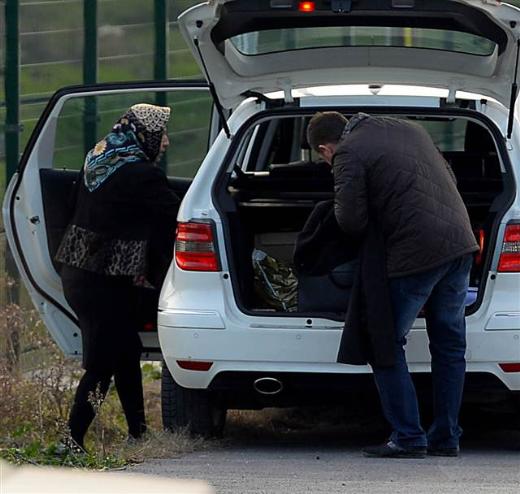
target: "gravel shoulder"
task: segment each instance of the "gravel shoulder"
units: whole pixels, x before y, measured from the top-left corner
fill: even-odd
[[[380,424],[367,422],[348,428],[318,428],[294,430],[283,426],[259,426],[252,430],[249,426],[232,425],[229,438],[210,449],[173,459],[151,460],[128,469],[129,474],[136,473],[205,480],[220,494],[249,493],[260,494],[273,493],[294,494],[306,492],[313,493],[400,493],[404,494],[449,493],[475,493],[518,494],[520,490],[520,431],[511,429],[509,423],[498,420],[499,427],[489,427],[486,431],[478,427],[466,433],[461,456],[457,458],[427,458],[423,460],[388,460],[363,458],[360,450],[363,445],[376,443],[382,438]]]

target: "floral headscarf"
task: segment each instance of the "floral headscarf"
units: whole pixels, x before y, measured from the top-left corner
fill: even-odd
[[[170,108],[147,104],[135,104],[116,122],[109,134],[87,153],[84,166],[84,183],[90,192],[97,189],[116,171],[125,165],[143,161],[155,161],[160,151],[161,141],[170,117]]]

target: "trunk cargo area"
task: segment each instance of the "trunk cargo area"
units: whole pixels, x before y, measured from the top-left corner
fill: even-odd
[[[333,178],[329,167],[311,152],[304,136],[309,116],[299,117],[273,119],[257,124],[244,135],[243,141],[233,159],[234,172],[229,175],[226,190],[221,194],[228,234],[226,240],[231,273],[238,305],[246,312],[261,314],[323,315],[332,319],[341,319],[345,313],[316,307],[312,311],[300,310],[298,304],[303,284],[293,270],[293,253],[297,236],[317,202],[333,198]],[[493,229],[510,195],[506,187],[508,176],[501,162],[498,149],[491,133],[482,123],[463,117],[427,117],[406,115],[426,128],[455,173],[457,180],[457,186],[467,208],[475,236],[482,249],[475,257],[471,275],[467,304],[469,312],[477,307],[489,266],[490,257],[494,249]]]

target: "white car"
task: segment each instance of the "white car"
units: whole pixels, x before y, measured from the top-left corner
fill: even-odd
[[[211,144],[193,181],[172,177],[172,185],[183,195],[174,258],[161,291],[158,315],[158,334],[152,330],[142,334],[146,358],[163,358],[163,424],[170,429],[189,424],[195,433],[221,433],[227,409],[278,406],[352,399],[354,391],[373,389],[370,367],[337,364],[336,359],[343,325],[341,313],[292,309],[270,305],[256,282],[252,256],[269,256],[289,270],[296,236],[316,203],[333,196],[332,176],[317,163],[304,138],[307,120],[318,110],[338,110],[349,116],[359,111],[414,120],[426,128],[454,170],[481,249],[473,266],[467,310],[467,399],[517,399],[520,393],[520,120],[515,112],[520,44],[520,10],[501,2],[473,0],[341,0],[305,2],[293,0],[213,0],[187,10],[178,18],[181,31],[210,84],[176,82],[103,85],[63,89],[53,97],[38,124],[24,154],[18,172],[9,185],[4,204],[4,215],[9,241],[28,290],[50,332],[67,354],[78,354],[81,348],[76,318],[64,298],[53,256],[69,217],[65,199],[77,172],[61,169],[67,160],[61,148],[70,146],[71,121],[83,130],[83,118],[95,105],[107,124],[119,114],[107,103],[119,101],[121,109],[152,95],[173,106],[174,123],[204,118]],[[429,385],[430,359],[424,318],[416,319],[407,347],[408,364],[419,386]],[[194,127],[174,135],[172,153],[181,153],[194,146]],[[214,112],[210,113],[208,90],[214,98]]]

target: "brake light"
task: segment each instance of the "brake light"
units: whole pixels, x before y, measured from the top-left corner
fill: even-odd
[[[198,361],[184,360],[178,360],[177,363],[182,369],[196,371],[207,371],[213,366],[213,362]]]
[[[176,262],[179,268],[187,271],[219,271],[219,265],[215,245],[212,225],[208,223],[187,222],[178,224],[176,237],[175,250],[175,256]]]
[[[315,10],[315,2],[311,1],[303,1],[299,2],[298,10],[301,12],[309,13],[310,12],[314,12]]]
[[[502,250],[499,262],[498,271],[501,272],[520,272],[520,224],[510,224],[506,226]]]

